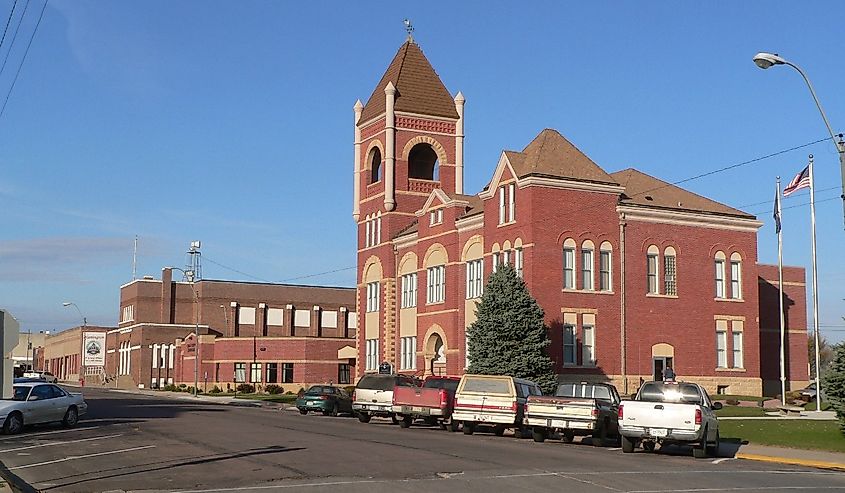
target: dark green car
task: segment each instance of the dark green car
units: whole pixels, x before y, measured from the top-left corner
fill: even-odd
[[[309,388],[304,394],[297,398],[296,402],[296,406],[300,413],[304,415],[311,411],[318,411],[327,416],[336,416],[340,413],[347,413],[352,414],[352,404],[351,397],[341,388],[333,386],[323,385],[316,385]]]

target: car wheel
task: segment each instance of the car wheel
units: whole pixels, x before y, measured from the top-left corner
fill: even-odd
[[[366,413],[358,413],[358,418],[361,423],[369,423],[371,419],[370,415]]]
[[[570,430],[564,430],[561,435],[561,440],[565,443],[572,443],[574,440],[574,432]]]
[[[399,423],[399,420],[395,414],[390,416],[391,418],[392,424],[396,425],[397,424]]]
[[[299,413],[302,415],[306,415],[308,412],[308,410],[306,409],[299,409]]]
[[[621,446],[623,453],[633,453],[635,446],[635,440],[624,436],[621,436]]]
[[[11,435],[16,434],[21,432],[23,428],[23,419],[21,414],[17,412],[12,412],[7,418],[4,424],[4,433]]]
[[[656,443],[652,441],[644,441],[642,444],[644,450],[649,451],[647,452],[651,452],[655,451]]]
[[[606,446],[607,434],[607,422],[603,421],[598,424],[592,435],[592,445],[598,447],[602,447]]]
[[[451,432],[455,432],[459,431],[460,425],[460,423],[454,420],[450,420],[450,422],[448,426],[448,430]]]
[[[71,428],[75,427],[78,422],[78,411],[76,407],[72,406],[66,412],[62,421],[63,426]]]
[[[538,443],[542,443],[545,441],[546,437],[546,430],[544,429],[538,428],[534,428],[532,431],[532,437],[534,441]]]
[[[468,435],[472,435],[474,431],[474,423],[464,421],[462,426],[463,432],[463,434]]]
[[[506,428],[503,426],[496,426],[493,431],[495,435],[500,437],[504,435],[505,431]]]
[[[717,431],[715,441],[713,444],[707,447],[707,451],[710,456],[717,457],[719,452],[720,440],[720,436],[718,430]]]
[[[698,459],[701,458],[707,458],[708,456],[707,438],[708,430],[705,428],[702,435],[701,441],[693,446],[693,457]]]
[[[403,428],[408,428],[411,426],[412,422],[412,417],[410,416],[404,416],[399,422],[400,427]]]

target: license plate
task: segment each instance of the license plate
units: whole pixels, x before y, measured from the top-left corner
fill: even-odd
[[[412,412],[422,412],[423,408],[421,407],[412,407]]]
[[[666,437],[667,435],[668,430],[664,428],[653,428],[649,430],[649,434],[654,437]]]

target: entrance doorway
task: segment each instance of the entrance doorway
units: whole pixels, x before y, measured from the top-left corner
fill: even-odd
[[[668,367],[674,368],[673,357],[653,357],[653,380],[658,381],[664,380],[664,370]]]

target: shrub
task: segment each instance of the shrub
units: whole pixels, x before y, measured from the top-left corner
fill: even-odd
[[[162,387],[162,390],[167,391],[178,391],[178,387],[172,384],[167,384]]]
[[[355,386],[346,386],[345,388],[344,386],[344,391],[350,396],[352,395],[356,388]]]
[[[288,390],[290,391],[285,392],[285,395],[294,395],[292,391]]]
[[[284,389],[280,386],[275,384],[268,384],[265,388],[266,392],[270,394],[276,395],[282,393]]]
[[[251,384],[246,383],[242,383],[237,386],[236,389],[237,392],[246,393],[254,393],[255,391],[255,387]]]
[[[215,394],[222,393],[222,389],[220,388],[216,385],[214,385],[212,389],[208,392],[211,394]]]
[[[182,383],[181,385],[180,383],[178,387],[183,390],[187,388],[187,384]]]
[[[822,380],[821,385],[824,395],[829,402],[831,407],[835,412],[840,424],[840,429],[845,435],[845,342],[835,345],[833,359],[830,363],[827,371]]]
[[[737,399],[728,399],[724,402],[729,405],[735,406],[739,405],[739,400]]]

